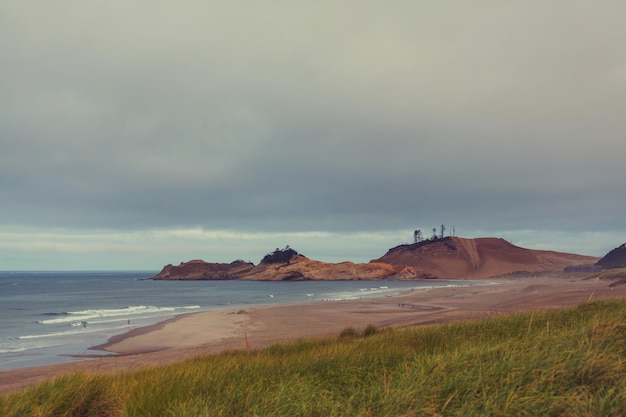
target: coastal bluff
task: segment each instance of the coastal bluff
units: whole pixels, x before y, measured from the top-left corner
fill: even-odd
[[[329,263],[313,260],[296,253],[290,255],[287,259],[276,261],[263,261],[256,266],[249,262],[237,261],[230,263],[211,263],[200,260],[194,260],[187,262],[183,262],[176,266],[171,264],[167,265],[156,275],[151,279],[158,280],[235,280],[282,281],[325,280],[400,280],[436,278],[427,274],[420,273],[412,267],[404,265],[397,266],[384,263],[355,263],[349,262]]]
[[[178,265],[168,264],[156,275],[151,279],[160,280],[228,280],[239,279],[255,267],[252,263],[241,261],[235,261],[231,263],[209,263],[202,260],[193,260],[186,262],[182,262]]]
[[[353,263],[348,261],[339,263],[327,263],[309,259],[301,255],[295,255],[286,262],[278,263],[266,263],[262,262],[243,277],[243,279],[256,280],[278,280],[283,281],[294,280],[398,280],[436,278],[419,272],[412,267],[404,265],[393,265],[385,263]]]
[[[454,237],[446,237],[432,240],[402,245],[392,248],[382,257],[371,261],[408,265],[414,268],[444,279],[457,278],[482,279],[520,272],[562,271],[566,267],[584,264],[593,264],[599,259],[595,257],[553,251],[528,249],[516,246],[503,239],[490,237],[473,239]]]

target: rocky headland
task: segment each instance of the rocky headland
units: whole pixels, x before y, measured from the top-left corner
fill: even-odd
[[[178,265],[167,264],[153,279],[160,280],[230,280],[239,279],[254,268],[254,264],[240,260],[229,263],[209,263],[202,260],[193,260],[186,262],[182,262]]]
[[[256,267],[252,263],[241,261],[236,261],[229,264],[223,263],[211,263],[200,260],[194,260],[182,263],[176,266],[170,265],[165,266],[153,279],[158,280],[225,280],[229,279],[275,281],[330,280],[399,280],[437,278],[428,274],[417,272],[414,268],[404,265],[396,266],[385,263],[355,263],[349,262],[329,263],[312,260],[298,253],[292,249],[286,248],[267,255]]]
[[[533,250],[516,246],[503,239],[495,238],[484,238],[470,239],[455,237],[446,237],[397,246],[391,249],[383,256],[368,263],[354,263],[350,262],[330,263],[310,259],[289,248],[279,249],[265,256],[258,265],[240,260],[229,263],[212,263],[201,260],[194,260],[176,265],[168,264],[152,279],[161,280],[266,280],[271,281],[316,280],[395,280],[422,279],[482,279],[520,272],[560,271],[565,268],[580,265],[592,265],[598,261],[596,257],[551,251]]]
[[[288,261],[283,263],[261,263],[242,278],[250,280],[278,280],[282,281],[293,280],[396,280],[437,278],[428,274],[420,272],[409,266],[403,265],[392,265],[385,263],[353,263],[348,261],[339,263],[327,263],[309,259],[301,255],[296,255]]]

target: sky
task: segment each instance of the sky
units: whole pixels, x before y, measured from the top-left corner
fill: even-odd
[[[459,237],[500,237],[523,247],[601,256],[626,241],[626,24],[626,3],[619,1],[391,1],[187,1],[37,1],[0,3],[0,270],[158,270],[165,264],[197,259],[215,263],[242,259],[257,263],[265,254],[288,245],[313,260],[367,262],[397,245],[411,242],[416,228],[428,233],[444,224]]]

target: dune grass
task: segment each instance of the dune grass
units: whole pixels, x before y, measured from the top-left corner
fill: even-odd
[[[0,416],[362,416],[626,416],[626,300],[612,300],[586,303],[563,311],[525,313],[472,322],[403,329],[348,328],[335,338],[312,339],[277,345],[258,351],[234,351],[155,368],[107,374],[73,373],[18,393],[0,397]]]

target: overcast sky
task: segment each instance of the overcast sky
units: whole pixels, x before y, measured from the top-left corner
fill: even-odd
[[[383,255],[390,247],[411,241],[416,228],[428,233],[442,224],[462,237],[500,236],[520,246],[600,256],[626,241],[626,4],[622,1],[332,1],[187,1],[58,1],[1,2],[0,9],[0,270],[47,269],[160,269],[163,265],[198,258],[213,262],[228,262],[241,258],[256,263],[269,251],[288,245],[314,260],[363,262]]]

